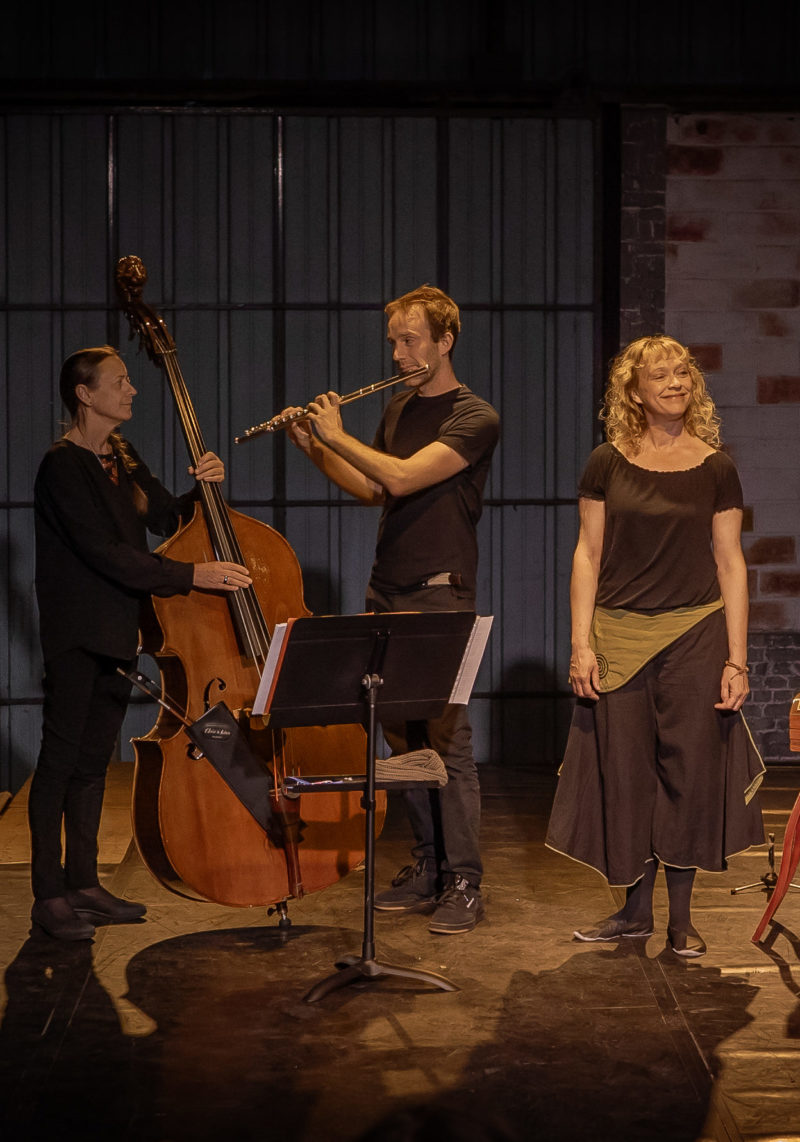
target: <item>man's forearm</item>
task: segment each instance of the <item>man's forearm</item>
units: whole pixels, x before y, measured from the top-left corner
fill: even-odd
[[[310,458],[317,468],[343,491],[365,504],[372,505],[382,504],[384,498],[383,488],[376,482],[372,480],[356,466],[332,448],[315,438],[309,451]]]
[[[325,447],[335,454],[337,459],[361,475],[363,479],[383,491],[390,482],[398,476],[401,463],[397,458],[374,449],[342,430],[325,440]]]

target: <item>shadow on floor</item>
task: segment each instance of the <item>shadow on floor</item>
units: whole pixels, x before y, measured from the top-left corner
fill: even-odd
[[[556,970],[514,972],[489,1040],[477,1048],[466,1044],[457,1087],[433,1092],[443,1068],[440,1017],[458,1019],[458,1008],[471,1001],[462,993],[428,1002],[434,1033],[430,1043],[405,1044],[397,1033],[419,1005],[419,990],[388,980],[355,984],[313,1005],[305,1004],[297,981],[327,974],[342,942],[342,929],[294,928],[287,933],[255,927],[206,932],[164,940],[136,953],[127,965],[128,1000],[152,1022],[153,1032],[137,1039],[124,1036],[112,1001],[95,977],[91,943],[60,944],[42,937],[28,939],[6,973],[8,1003],[0,1037],[0,1068],[7,1076],[1,1098],[9,1116],[6,1139],[135,1139],[148,1142],[182,1139],[306,1139],[325,1087],[339,1085],[341,1110],[327,1137],[485,1142],[571,1142],[589,1133],[594,1142],[691,1142],[701,1134],[712,1078],[698,1066],[682,1011],[700,1010],[705,1056],[749,1021],[747,1008],[757,989],[716,969],[670,961],[666,952],[648,961],[639,942],[580,950]],[[393,1075],[404,1077],[402,1096],[391,1098]],[[386,1110],[377,1133],[358,1126],[380,1116]],[[413,1098],[414,1075],[425,1097]]]

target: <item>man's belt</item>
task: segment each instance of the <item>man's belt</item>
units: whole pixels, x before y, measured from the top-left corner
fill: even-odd
[[[442,572],[430,576],[418,584],[419,588],[447,585],[458,587],[463,584],[463,578],[461,572]]]

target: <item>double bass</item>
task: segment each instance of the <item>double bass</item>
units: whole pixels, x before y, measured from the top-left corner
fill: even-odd
[[[187,595],[152,599],[151,615],[142,632],[142,647],[159,665],[162,691],[171,701],[161,704],[156,724],[142,737],[134,740],[133,835],[145,865],[164,886],[182,896],[236,906],[279,905],[285,920],[285,901],[331,886],[364,858],[364,813],[358,791],[317,792],[295,799],[284,796],[282,784],[287,776],[365,772],[366,734],[360,725],[342,725],[272,729],[250,714],[276,623],[308,615],[298,559],[286,539],[268,525],[228,508],[217,483],[199,482],[199,501],[192,519],[156,550],[172,559],[192,563],[221,559],[247,565],[253,585],[225,594],[193,590]],[[269,784],[273,824],[269,831],[252,815],[207,758],[198,755],[184,729],[222,701],[232,713]],[[119,260],[115,281],[123,310],[149,357],[166,374],[193,466],[207,450],[177,358],[176,346],[162,318],[141,301],[147,272],[137,256]],[[378,829],[385,813],[385,796],[380,795]]]

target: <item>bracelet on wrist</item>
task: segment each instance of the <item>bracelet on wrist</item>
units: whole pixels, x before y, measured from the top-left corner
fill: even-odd
[[[749,674],[749,667],[745,665],[742,666],[730,660],[726,660],[724,665],[736,671],[736,675]]]

